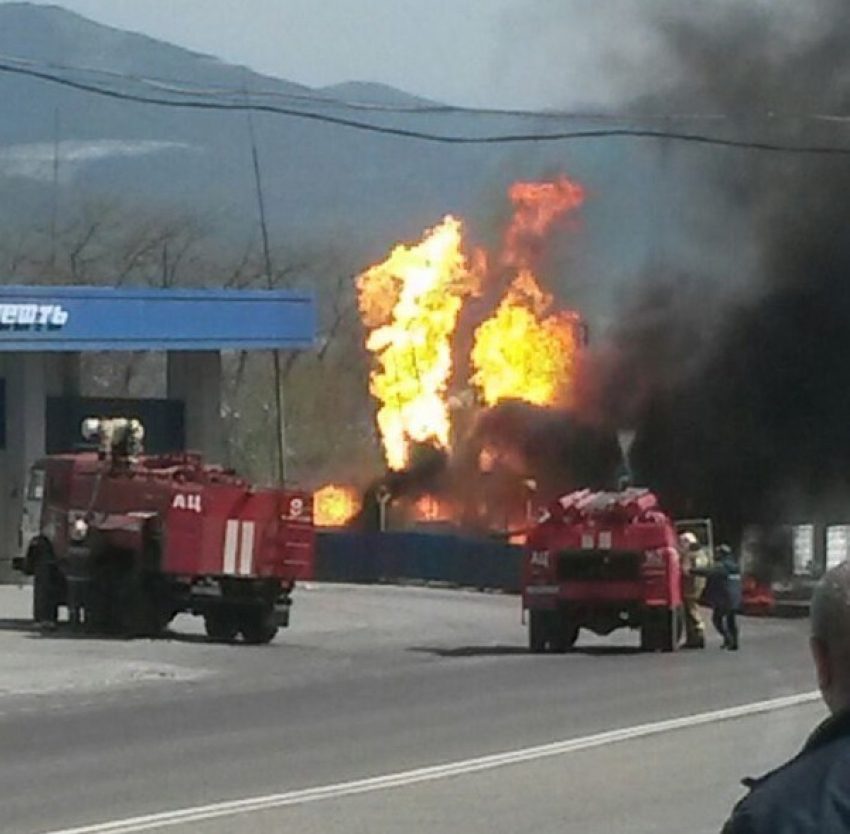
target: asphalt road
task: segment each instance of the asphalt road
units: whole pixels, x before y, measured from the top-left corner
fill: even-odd
[[[25,623],[29,591],[0,588],[0,830],[5,834],[44,834],[80,828],[88,834],[140,830],[239,834],[285,830],[334,832],[557,831],[716,831],[740,791],[740,777],[761,772],[793,752],[824,713],[817,700],[730,718],[722,709],[813,691],[802,620],[746,620],[740,653],[727,653],[714,644],[704,652],[646,655],[635,652],[636,634],[580,639],[577,653],[566,656],[528,656],[516,598],[429,589],[322,587],[299,589],[291,627],[269,647],[221,646],[204,643],[195,620],[179,619],[173,640],[132,642],[36,636]],[[270,810],[258,802],[241,807],[232,803],[256,797],[273,797]],[[100,823],[143,817],[135,826],[103,828]],[[184,817],[149,817],[188,808],[197,809]],[[638,727],[633,739],[611,731]]]

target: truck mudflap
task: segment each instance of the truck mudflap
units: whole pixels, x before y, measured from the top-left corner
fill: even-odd
[[[292,604],[291,598],[287,596],[285,599],[279,599],[274,605],[274,616],[275,622],[278,627],[285,628],[289,627],[290,617],[290,612]]]

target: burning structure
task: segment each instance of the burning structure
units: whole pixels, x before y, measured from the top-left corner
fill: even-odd
[[[571,218],[586,199],[581,186],[564,176],[550,182],[516,182],[508,192],[513,212],[496,256],[468,244],[463,222],[449,215],[414,245],[398,245],[384,261],[369,268],[357,277],[359,307],[366,332],[366,348],[374,356],[369,389],[377,404],[376,420],[388,470],[377,480],[360,503],[349,489],[351,517],[371,527],[382,504],[392,504],[397,518],[452,522],[470,530],[507,532],[523,529],[538,498],[571,485],[566,461],[581,460],[580,447],[587,448],[589,428],[579,427],[569,415],[574,405],[574,384],[587,331],[578,312],[560,308],[541,285],[538,273],[546,238],[555,226]],[[339,487],[326,498],[340,507]],[[544,426],[551,445],[540,437]],[[320,507],[327,493],[318,491]]]
[[[509,193],[514,213],[496,256],[466,247],[463,223],[450,216],[412,247],[401,247],[357,279],[361,310],[375,364],[371,381],[389,472],[385,483],[415,504],[424,495],[448,496],[447,505],[456,516],[480,517],[464,507],[490,483],[535,481],[539,492],[569,489],[571,477],[590,487],[620,463],[610,437],[623,425],[637,432],[631,458],[638,480],[651,486],[672,515],[712,517],[719,537],[735,544],[750,524],[850,523],[850,389],[845,382],[850,333],[850,240],[847,236],[850,176],[846,135],[850,89],[847,4],[841,0],[812,0],[807,4],[709,4],[695,8],[662,0],[646,0],[639,14],[659,36],[656,67],[642,67],[621,82],[638,123],[643,113],[662,117],[672,134],[708,133],[739,147],[722,149],[670,139],[662,149],[667,180],[656,187],[673,233],[680,232],[672,259],[661,250],[644,271],[634,268],[606,338],[583,351],[579,315],[556,307],[538,280],[539,256],[548,231],[576,214],[585,197],[581,187],[568,180],[516,184]],[[651,95],[634,88],[643,81],[656,85]],[[467,311],[488,310],[469,326]]]

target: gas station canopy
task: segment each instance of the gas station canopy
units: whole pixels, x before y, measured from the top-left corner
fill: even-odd
[[[0,286],[0,352],[149,351],[203,351],[279,349],[300,350],[313,348],[316,332],[316,309],[314,297],[308,293],[274,290],[162,289],[115,288],[80,286]]]

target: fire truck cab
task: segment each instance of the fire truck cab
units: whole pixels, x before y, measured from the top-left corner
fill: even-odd
[[[531,652],[567,652],[575,643],[582,628],[603,636],[623,627],[639,630],[642,650],[673,652],[679,643],[683,626],[680,564],[676,524],[661,510],[656,496],[650,490],[631,488],[618,492],[594,492],[587,490],[567,494],[544,510],[528,537],[521,572],[522,606],[528,617],[528,639]]]

